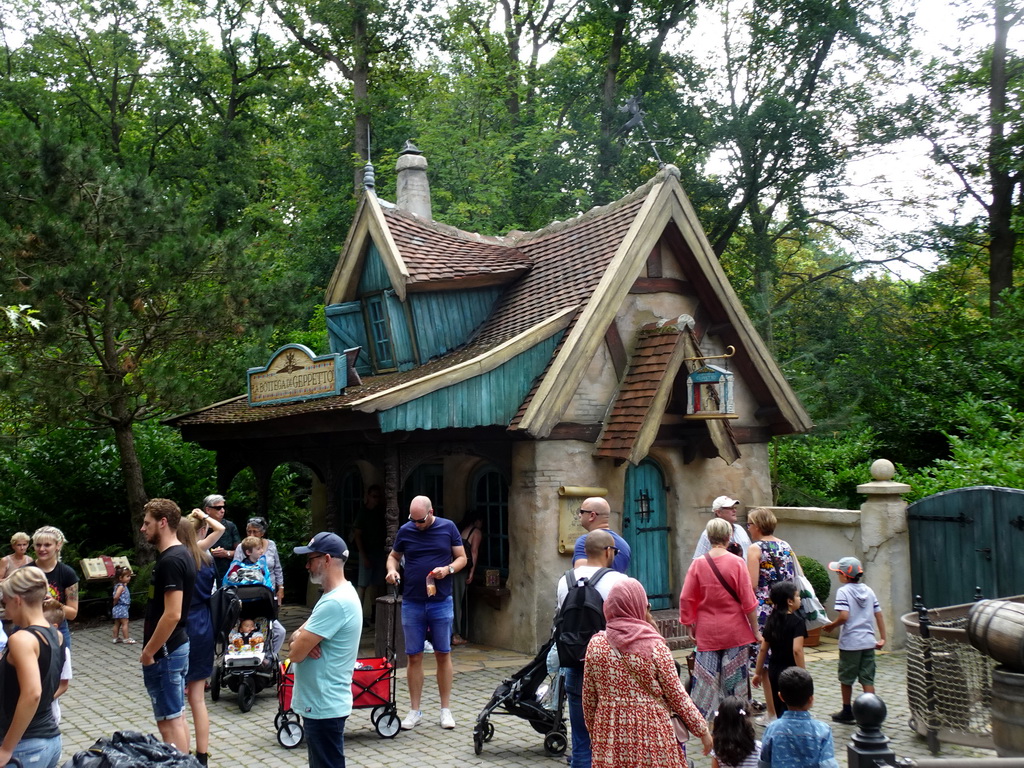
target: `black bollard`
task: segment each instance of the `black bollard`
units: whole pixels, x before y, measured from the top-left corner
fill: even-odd
[[[882,734],[881,726],[886,717],[887,709],[882,699],[873,693],[863,693],[852,704],[853,714],[858,726],[848,747],[848,768],[874,768],[879,765],[896,765],[896,755],[889,747],[889,739]]]

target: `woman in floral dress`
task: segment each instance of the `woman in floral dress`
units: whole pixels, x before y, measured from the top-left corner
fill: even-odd
[[[593,751],[592,768],[629,768],[647,766],[686,768],[685,753],[676,738],[670,718],[671,713],[680,715],[690,732],[701,740],[705,756],[711,751],[712,739],[706,722],[681,685],[669,648],[650,622],[647,596],[642,585],[634,579],[627,579],[613,587],[604,603],[607,628],[591,639],[585,659],[582,704]]]
[[[763,508],[756,508],[748,513],[747,524],[752,543],[747,553],[747,563],[752,586],[758,601],[757,614],[759,629],[763,630],[766,621],[772,609],[769,598],[773,586],[782,581],[794,581],[796,572],[796,556],[789,544],[773,535],[777,524],[777,518],[770,510]],[[771,694],[770,687],[765,685],[765,695],[769,721],[776,717]],[[756,658],[756,651],[753,652],[752,661]]]

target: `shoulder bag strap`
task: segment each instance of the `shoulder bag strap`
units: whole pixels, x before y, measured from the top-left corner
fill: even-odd
[[[730,584],[727,583],[710,554],[705,554],[704,557],[708,562],[712,570],[719,581],[726,590],[736,602],[742,604],[741,600],[737,593]]]

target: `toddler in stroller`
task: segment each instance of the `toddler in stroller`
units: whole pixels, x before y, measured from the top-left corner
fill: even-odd
[[[278,683],[279,675],[278,657],[273,643],[266,643],[262,640],[271,632],[277,613],[277,603],[273,591],[264,584],[225,585],[216,592],[213,603],[214,624],[219,653],[215,660],[210,692],[212,700],[217,701],[224,686],[237,693],[240,710],[247,713],[252,707],[257,693]]]

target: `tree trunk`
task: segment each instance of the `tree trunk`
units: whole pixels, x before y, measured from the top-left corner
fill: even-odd
[[[1002,291],[1013,286],[1013,260],[1017,237],[1012,224],[1014,192],[1017,180],[1011,175],[1016,170],[1008,167],[1009,156],[1005,134],[1008,78],[1007,71],[1007,40],[1009,31],[1017,19],[1008,7],[1007,0],[994,0],[994,24],[995,40],[993,45],[989,89],[989,123],[990,133],[987,159],[992,198],[988,210],[990,306],[990,315],[994,317],[999,313],[999,298]]]
[[[140,557],[147,556],[151,553],[151,547],[142,535],[140,530],[144,514],[143,509],[149,499],[144,484],[142,469],[135,443],[132,423],[126,418],[115,423],[113,428],[120,461],[120,468],[125,487],[126,497],[128,504],[133,535]]]

